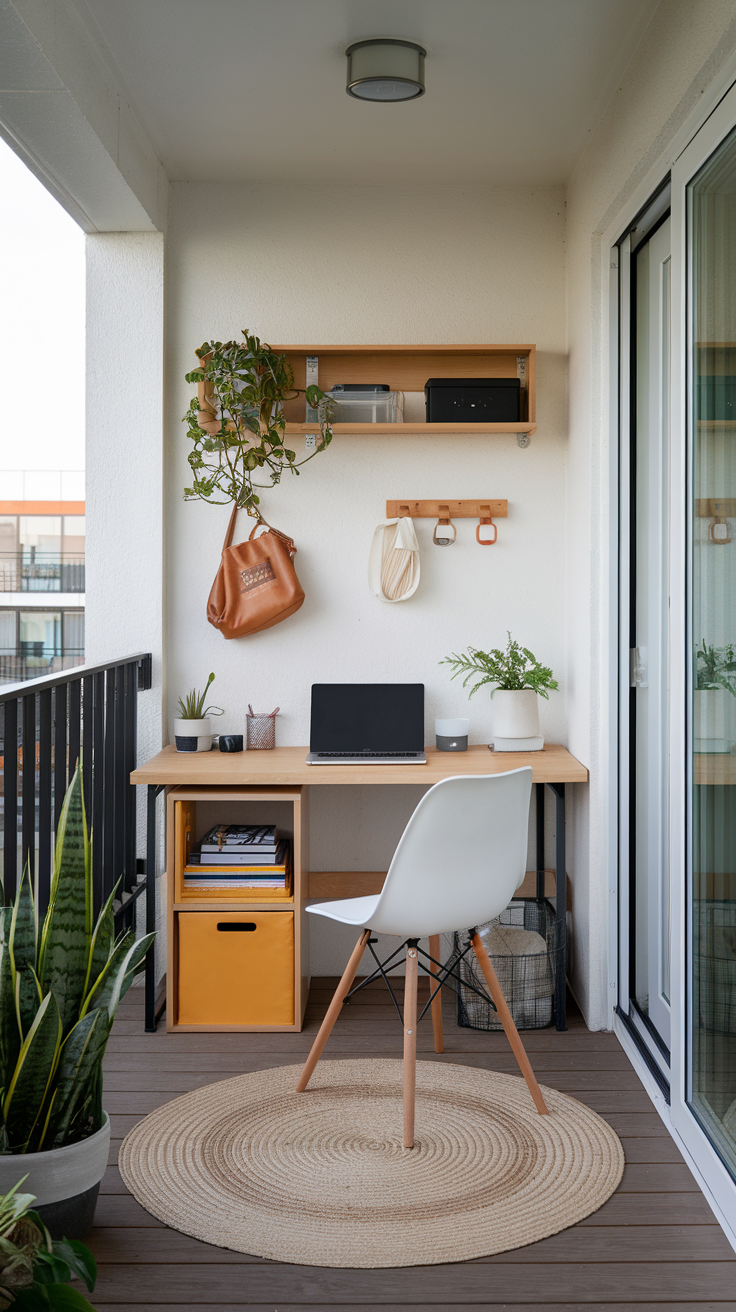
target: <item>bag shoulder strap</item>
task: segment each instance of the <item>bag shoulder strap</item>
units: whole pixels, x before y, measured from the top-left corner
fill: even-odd
[[[269,524],[259,513],[257,521],[248,537],[248,541],[252,541],[256,533],[262,527],[273,533],[285,543],[290,556],[295,555],[297,550],[294,540]],[[229,548],[232,544],[239,507],[237,503],[234,503],[223,546],[223,551]]]
[[[290,557],[296,554],[297,549],[292,538],[272,526],[259,515],[258,521],[251,532],[248,540],[251,541],[259,528],[265,527],[266,531],[275,534],[286,546]]]

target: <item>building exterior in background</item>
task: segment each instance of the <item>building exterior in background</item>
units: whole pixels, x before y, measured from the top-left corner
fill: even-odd
[[[84,663],[85,640],[85,522],[84,477],[83,471],[0,471],[0,684],[28,680]]]

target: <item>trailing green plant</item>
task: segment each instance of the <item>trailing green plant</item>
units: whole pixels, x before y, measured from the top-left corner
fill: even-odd
[[[478,680],[471,689],[469,698],[487,683],[495,685],[490,696],[496,689],[514,691],[530,689],[547,700],[549,690],[555,690],[559,687],[551,669],[540,664],[532,652],[514,641],[509,631],[506,650],[494,649],[486,653],[470,646],[465,654],[453,654],[438,663],[450,665],[453,669],[452,679],[464,674],[463,688],[477,675]]]
[[[304,391],[308,404],[318,410],[320,435],[314,453],[297,462],[296,453],[285,446],[284,402],[304,390],[295,388],[293,371],[286,358],[243,329],[244,342],[205,342],[196,352],[201,365],[185,375],[187,383],[198,383],[198,395],[192,399],[183,420],[193,447],[187,458],[193,473],[192,485],[184,490],[185,500],[198,498],[217,504],[232,502],[258,518],[259,498],[255,489],[278,485],[285,470],[298,475],[300,467],[328,446],[332,438],[331,421],[336,410],[335,402],[313,384]],[[271,481],[254,484],[253,476],[260,472]]]
[[[79,1241],[65,1239],[53,1241],[40,1217],[31,1207],[36,1196],[17,1192],[24,1178],[0,1200],[0,1309],[13,1308],[23,1312],[75,1312],[94,1312],[89,1302],[75,1288],[69,1288],[68,1282],[75,1277],[81,1279],[92,1293],[96,1282],[97,1271],[95,1259],[89,1249]]]
[[[115,937],[113,905],[117,884],[97,917],[93,919],[92,848],[87,829],[80,769],[78,765],[65,797],[57,831],[49,906],[39,938],[29,867],[24,869],[14,903],[1,908],[2,943],[0,947],[0,1152],[18,1154],[55,1149],[91,1135],[103,1126],[101,1061],[118,1004],[141,967],[154,935],[137,940],[132,932]]]
[[[696,648],[696,690],[714,690],[724,688],[736,697],[736,649],[730,643],[722,647],[708,646],[703,639],[701,645]]]
[[[191,720],[200,720],[209,715],[224,715],[222,708],[211,706],[205,707],[206,696],[210,686],[216,677],[213,671],[209,676],[205,689],[201,693],[194,689],[189,692],[184,699],[178,698],[179,718]]]

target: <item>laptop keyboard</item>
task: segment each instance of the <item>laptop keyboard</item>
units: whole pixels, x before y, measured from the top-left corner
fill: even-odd
[[[377,751],[373,752],[369,751],[356,752],[342,751],[320,751],[315,754],[322,758],[352,758],[367,759],[378,758],[382,759],[391,758],[400,758],[415,757],[421,754],[417,751],[393,751],[381,752]]]

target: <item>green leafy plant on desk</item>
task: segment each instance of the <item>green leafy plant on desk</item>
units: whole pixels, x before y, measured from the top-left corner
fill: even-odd
[[[551,668],[543,666],[529,649],[524,648],[508,634],[506,650],[496,649],[486,652],[469,646],[467,652],[460,655],[454,653],[439,663],[451,665],[453,670],[452,679],[464,674],[463,688],[477,676],[477,681],[471,689],[469,698],[484,685],[493,684],[492,697],[495,690],[518,691],[529,689],[548,700],[549,691],[558,690],[558,683],[554,678]]]
[[[201,364],[186,375],[186,382],[198,384],[198,395],[192,399],[184,418],[193,447],[187,458],[193,474],[192,484],[184,490],[185,499],[202,499],[216,504],[235,503],[253,517],[259,518],[257,489],[277,485],[285,471],[298,475],[299,467],[327,448],[333,438],[331,423],[337,408],[333,400],[313,384],[304,391],[309,405],[318,410],[320,435],[314,453],[297,462],[296,453],[285,446],[284,403],[304,390],[295,388],[293,371],[285,356],[273,351],[271,347],[243,329],[243,341],[206,342],[195,352]],[[252,481],[260,473],[270,481],[264,484]]]
[[[32,1208],[36,1196],[17,1192],[22,1180],[0,1199],[0,1309],[12,1308],[24,1312],[94,1312],[89,1302],[78,1290],[69,1287],[69,1281],[76,1277],[82,1280],[91,1293],[94,1289],[97,1273],[95,1259],[87,1247],[79,1241],[65,1239],[53,1241],[39,1216]]]
[[[731,643],[722,647],[708,646],[703,638],[700,646],[696,647],[696,691],[707,691],[725,689],[736,697],[736,650]]]

